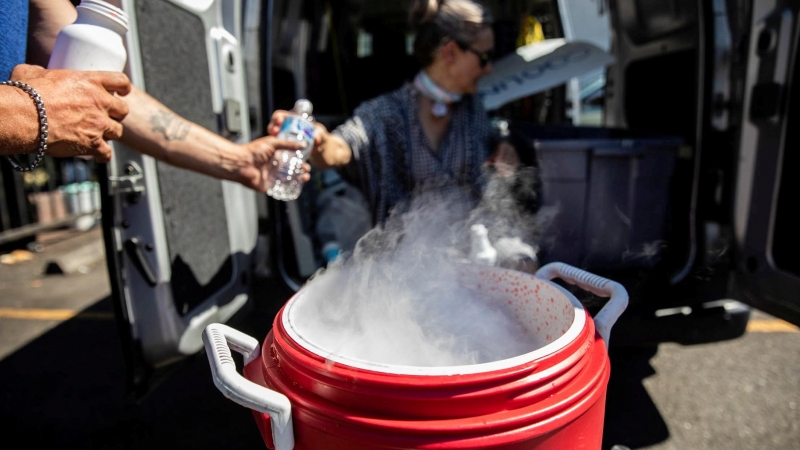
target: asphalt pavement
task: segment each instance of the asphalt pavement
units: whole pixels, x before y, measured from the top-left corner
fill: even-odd
[[[7,441],[22,443],[27,447],[50,446],[64,448],[135,449],[266,449],[250,412],[226,399],[213,385],[206,357],[200,353],[138,405],[125,403],[124,369],[110,303],[107,276],[102,263],[70,275],[44,274],[48,250],[14,266],[0,266],[0,427]],[[685,347],[670,343],[645,349],[611,348],[612,376],[608,389],[604,450],[617,443],[635,449],[688,450],[800,449],[800,335],[797,328],[758,312],[753,316],[751,331],[735,340]],[[240,325],[260,338],[266,334],[277,299],[260,298],[252,316]]]

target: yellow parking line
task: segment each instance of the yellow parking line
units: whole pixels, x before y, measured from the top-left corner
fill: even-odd
[[[796,332],[800,331],[800,328],[792,324],[779,319],[761,319],[757,320],[751,320],[748,322],[747,329],[748,332]]]
[[[75,318],[80,319],[109,320],[114,318],[113,314],[109,312],[85,312],[67,309],[34,309],[12,308],[0,308],[0,318],[24,320],[63,321]],[[747,327],[747,332],[800,332],[800,328],[794,325],[779,319],[759,319],[749,321]]]
[[[75,310],[63,309],[33,309],[11,308],[0,308],[0,318],[24,320],[61,321],[69,320],[73,318],[84,319],[95,319],[104,320],[113,319],[113,314],[108,312],[84,312]]]

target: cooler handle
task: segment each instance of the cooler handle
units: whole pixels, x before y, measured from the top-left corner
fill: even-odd
[[[604,297],[610,297],[610,299],[594,317],[596,329],[608,347],[611,329],[628,305],[628,294],[626,290],[621,284],[577,268],[564,263],[557,262],[545,265],[536,272],[535,276],[543,279],[550,280],[557,277],[569,283],[577,286],[596,295]]]
[[[291,450],[294,446],[294,440],[290,401],[286,396],[250,381],[238,373],[230,352],[230,348],[243,355],[246,364],[258,358],[261,352],[260,345],[255,338],[222,324],[214,323],[208,325],[203,332],[203,340],[210,364],[215,385],[227,398],[243,406],[268,415],[270,419],[273,442],[276,450]]]

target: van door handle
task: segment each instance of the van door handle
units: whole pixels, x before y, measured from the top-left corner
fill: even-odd
[[[134,265],[148,284],[152,287],[156,286],[157,280],[153,271],[148,261],[145,257],[141,247],[140,242],[138,237],[132,237],[125,241],[124,248]]]

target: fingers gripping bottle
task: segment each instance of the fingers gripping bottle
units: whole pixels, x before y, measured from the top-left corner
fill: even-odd
[[[280,149],[275,152],[269,171],[269,176],[274,183],[273,187],[266,192],[276,200],[288,201],[297,199],[302,191],[302,182],[298,179],[303,173],[302,165],[308,157],[313,148],[314,142],[314,128],[312,112],[313,107],[310,101],[303,99],[298,99],[295,104],[289,116],[285,119],[277,136],[279,139],[295,140],[303,142],[307,145],[302,150],[286,150]]]

